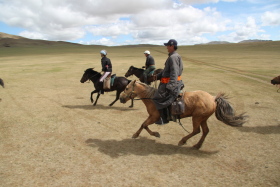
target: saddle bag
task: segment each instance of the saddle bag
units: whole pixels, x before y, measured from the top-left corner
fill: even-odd
[[[103,89],[106,90],[111,88],[111,74],[109,75],[104,79],[103,84]]]
[[[172,115],[177,116],[183,114],[185,111],[185,104],[183,100],[183,98],[184,97],[180,96],[171,104],[171,113]]]

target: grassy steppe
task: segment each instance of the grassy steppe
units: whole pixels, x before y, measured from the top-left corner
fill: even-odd
[[[280,94],[276,92],[277,88],[270,84],[271,79],[280,74],[280,42],[264,42],[260,43],[211,45],[179,46],[178,53],[182,56],[184,63],[183,79],[186,91],[203,90],[215,95],[222,90],[231,96],[230,101],[238,113],[247,112],[251,119],[241,128],[233,128],[225,125],[217,120],[214,115],[208,121],[210,131],[201,149],[196,151],[190,147],[198,141],[200,134],[191,139],[182,147],[176,146],[180,139],[187,134],[178,124],[172,122],[164,126],[151,125],[151,129],[161,133],[161,138],[150,137],[144,130],[138,139],[130,139],[147,117],[146,109],[141,101],[135,101],[135,108],[127,108],[131,103],[123,104],[117,101],[113,107],[108,106],[115,98],[114,91],[100,96],[97,106],[93,107],[89,99],[93,88],[92,83],[79,83],[80,79],[85,69],[92,68],[101,71],[99,50],[106,49],[113,64],[113,72],[122,77],[131,65],[142,67],[145,62],[144,51],[149,49],[155,59],[157,68],[163,68],[167,56],[166,47],[146,45],[110,47],[98,46],[66,45],[10,47],[0,48],[0,76],[5,82],[5,88],[0,89],[0,165],[0,186],[139,186],[276,186],[280,186],[280,116]],[[192,130],[191,119],[183,119],[182,123],[188,131]],[[132,80],[137,77],[128,77]]]

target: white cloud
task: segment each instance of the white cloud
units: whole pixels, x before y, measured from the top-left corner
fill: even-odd
[[[260,26],[257,25],[255,19],[252,17],[248,17],[246,21],[246,22],[239,23],[235,23],[235,25],[230,29],[234,31],[227,35],[223,35],[219,37],[221,41],[238,42],[243,40],[254,39],[269,39],[269,35],[263,34],[261,34],[265,32],[260,27]]]
[[[267,26],[279,26],[280,24],[280,13],[278,12],[272,12],[268,11],[264,13],[261,18],[262,20],[262,25]]]
[[[229,20],[213,6],[202,9],[196,8],[190,5],[196,4],[209,3],[214,5],[219,2],[235,2],[239,0],[159,0],[155,1],[147,0],[138,0],[133,1],[129,0],[84,0],[80,1],[74,0],[8,0],[0,0],[0,20],[8,25],[26,29],[18,35],[30,38],[53,40],[83,40],[82,38],[90,33],[95,38],[103,38],[98,40],[91,40],[91,44],[116,45],[119,36],[129,35],[132,40],[125,42],[160,44],[171,38],[179,39],[182,44],[194,44],[197,42],[201,43],[207,40],[204,35],[209,34],[214,35],[219,32],[232,31],[229,35],[220,37],[228,41],[225,37],[229,37],[233,41],[255,36],[264,37],[269,36],[265,33],[259,35],[262,31],[255,21],[256,18],[251,17],[244,23],[234,20]],[[268,11],[262,15],[262,25],[279,25],[280,16],[279,13]]]
[[[198,4],[211,3],[226,2],[235,2],[239,0],[179,0],[183,3],[188,4]]]

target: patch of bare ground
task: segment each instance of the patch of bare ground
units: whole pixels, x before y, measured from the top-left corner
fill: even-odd
[[[191,147],[198,142],[201,133],[192,138],[182,147],[176,146],[180,139],[187,134],[177,123],[171,122],[165,126],[151,125],[151,129],[157,131],[161,134],[160,138],[151,137],[144,130],[137,139],[130,138],[138,129],[147,116],[144,104],[140,101],[135,101],[134,108],[129,108],[130,103],[122,104],[117,101],[113,107],[108,106],[115,98],[115,92],[106,93],[100,97],[96,107],[90,103],[90,92],[94,90],[92,83],[79,83],[84,70],[91,67],[101,70],[100,63],[99,48],[94,48],[89,52],[81,53],[71,52],[59,54],[33,54],[21,56],[2,56],[0,62],[1,77],[5,82],[5,88],[1,88],[0,117],[0,186],[154,186],[280,186],[280,121],[279,112],[280,96],[275,87],[261,81],[250,73],[260,71],[253,68],[252,63],[262,63],[251,56],[243,70],[245,73],[235,72],[242,66],[236,67],[235,63],[239,63],[237,58],[225,64],[219,64],[219,58],[228,59],[236,57],[235,53],[225,51],[218,55],[210,53],[204,47],[199,50],[187,47],[179,48],[179,53],[184,57],[184,68],[183,79],[186,91],[199,90],[204,90],[215,96],[218,92],[225,92],[231,96],[230,100],[237,113],[246,112],[250,117],[249,121],[239,128],[230,127],[217,120],[214,115],[209,118],[208,123],[210,131],[201,149],[197,151]],[[147,49],[140,47],[126,48],[116,47],[108,49],[115,73],[119,76],[123,76],[131,64],[140,68],[145,62],[142,52]],[[163,67],[166,57],[164,47],[151,47],[150,51],[155,58],[158,67]],[[191,118],[182,119],[183,125],[188,131],[192,131]],[[269,77],[266,72],[273,72],[272,67],[277,66],[276,62],[259,74]],[[120,55],[121,50],[129,51],[129,55]],[[244,54],[237,51],[243,64]],[[210,65],[216,56],[216,64]],[[275,53],[274,57],[280,56]],[[137,78],[128,77],[132,80]],[[204,63],[198,63],[193,60]]]

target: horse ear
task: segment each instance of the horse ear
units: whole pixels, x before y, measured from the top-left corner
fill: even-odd
[[[133,84],[135,84],[137,80],[135,80],[134,79]]]
[[[91,69],[94,70],[95,66],[94,68]]]

